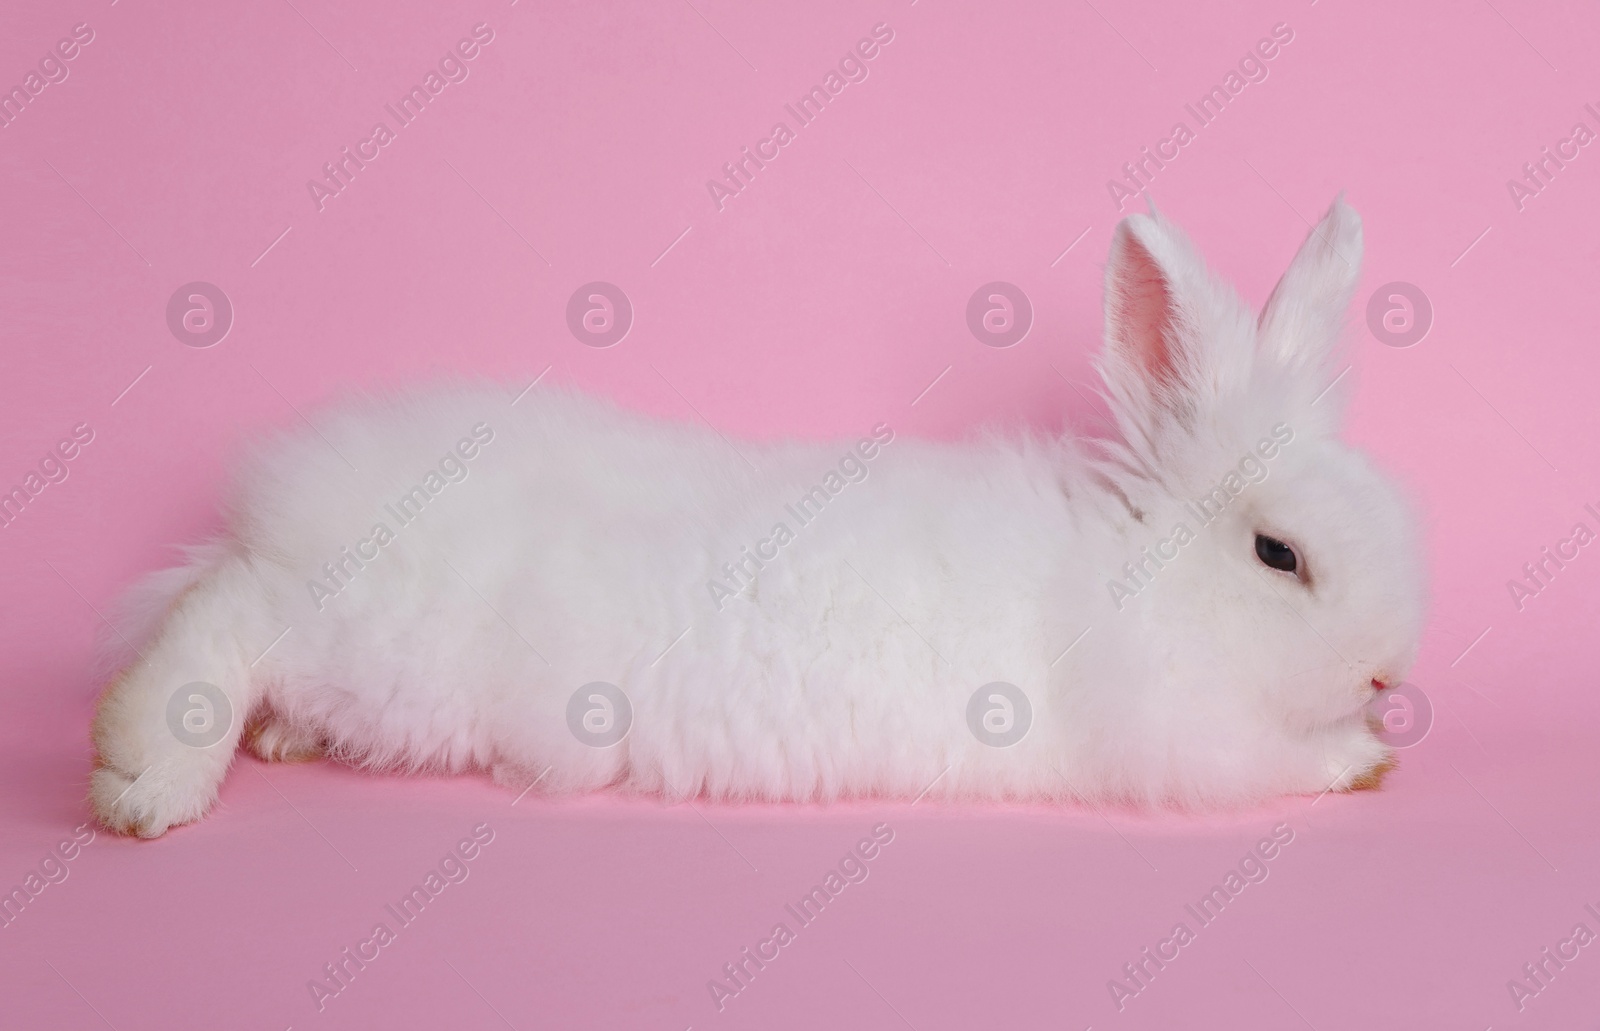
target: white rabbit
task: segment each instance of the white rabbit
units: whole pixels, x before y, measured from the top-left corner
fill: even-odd
[[[1361,455],[1336,439],[1342,405],[1331,359],[1359,270],[1361,222],[1341,198],[1310,234],[1258,320],[1164,217],[1136,214],[1117,226],[1106,276],[1106,347],[1099,363],[1121,439],[1093,443],[1031,436],[948,445],[905,440],[885,421],[864,438],[832,444],[732,442],[712,430],[647,419],[565,391],[459,387],[353,404],[258,450],[237,484],[228,533],[134,592],[128,640],[139,648],[99,701],[90,804],[107,827],[150,837],[206,814],[240,741],[268,760],[326,755],[379,767],[455,771],[485,767],[513,791],[570,792],[606,787],[693,797],[811,801],[850,796],[1092,800],[1189,807],[1234,805],[1274,794],[1373,787],[1392,760],[1363,715],[1375,692],[1402,679],[1415,657],[1425,598],[1419,539],[1403,498]]]

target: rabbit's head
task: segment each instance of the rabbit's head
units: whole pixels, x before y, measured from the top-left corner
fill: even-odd
[[[1363,237],[1359,217],[1340,197],[1312,230],[1258,317],[1225,285],[1213,278],[1185,235],[1158,214],[1131,216],[1116,231],[1107,272],[1106,347],[1099,363],[1120,434],[1103,469],[1129,514],[1136,548],[1111,594],[1160,627],[1166,653],[1158,657],[1176,690],[1220,693],[1294,732],[1360,722],[1376,691],[1399,684],[1415,658],[1424,611],[1424,568],[1414,519],[1401,493],[1362,453],[1338,439],[1346,366],[1336,360],[1338,339],[1358,276]]]

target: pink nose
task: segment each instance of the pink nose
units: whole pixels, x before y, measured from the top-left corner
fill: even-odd
[[[1390,685],[1379,679],[1373,677],[1371,684],[1374,689],[1381,692],[1390,688]]]

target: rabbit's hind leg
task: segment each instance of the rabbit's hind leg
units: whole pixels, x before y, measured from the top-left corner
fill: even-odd
[[[246,558],[235,555],[219,560],[178,597],[144,652],[110,684],[99,700],[92,731],[97,766],[91,776],[89,802],[96,817],[111,830],[155,838],[171,826],[198,820],[213,804],[245,725],[260,698],[265,670],[251,667],[247,653],[264,631],[260,588]]]

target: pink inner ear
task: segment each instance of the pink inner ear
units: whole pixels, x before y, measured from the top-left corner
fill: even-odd
[[[1171,343],[1175,331],[1173,301],[1168,281],[1154,257],[1130,232],[1125,234],[1115,273],[1112,321],[1119,342],[1153,381],[1172,383],[1178,380],[1176,360]]]

